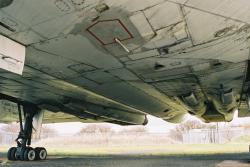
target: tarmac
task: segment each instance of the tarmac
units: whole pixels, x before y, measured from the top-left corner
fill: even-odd
[[[103,156],[88,156],[90,155],[82,156],[49,156],[47,160],[43,161],[24,162],[20,161],[7,161],[5,157],[6,157],[5,153],[0,153],[0,166],[13,167],[30,167],[63,167],[250,167],[250,163],[248,162],[249,158],[249,153],[235,154],[229,154],[201,155],[169,156],[149,156],[125,155]]]

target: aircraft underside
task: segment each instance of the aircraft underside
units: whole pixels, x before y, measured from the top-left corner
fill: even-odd
[[[147,121],[146,115],[150,114],[170,122],[177,123],[181,122],[186,114],[191,114],[206,122],[228,122],[232,120],[237,109],[240,117],[249,116],[249,85],[250,77],[249,58],[250,12],[246,6],[250,5],[249,0],[242,0],[233,2],[228,0],[164,0],[60,0],[25,0],[21,1],[13,0],[0,0],[0,98],[17,104],[16,110],[11,113],[0,111],[0,122],[25,121],[20,126],[20,133],[17,141],[18,147],[10,148],[9,159],[13,160],[18,159],[24,160],[45,159],[46,151],[43,147],[34,149],[29,147],[31,143],[32,127],[36,121],[38,130],[43,118],[45,123],[74,121],[89,122],[108,122],[123,125],[145,125]]]

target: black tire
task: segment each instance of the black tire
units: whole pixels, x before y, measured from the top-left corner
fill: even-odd
[[[47,152],[45,148],[41,147],[37,147],[36,149],[35,147],[36,156],[36,160],[46,160],[47,156]]]
[[[21,152],[20,153],[19,158],[21,161],[25,161],[25,159],[24,154],[27,148],[21,148]]]
[[[26,161],[34,161],[36,157],[36,154],[34,149],[30,147],[28,147],[24,150],[23,155],[23,160]]]
[[[39,156],[41,148],[42,147],[37,147],[34,149],[36,153],[36,158],[34,159],[39,160],[40,160],[40,156]]]
[[[7,156],[8,160],[14,161],[18,159],[16,159],[16,154],[17,148],[15,147],[11,147],[8,151]]]

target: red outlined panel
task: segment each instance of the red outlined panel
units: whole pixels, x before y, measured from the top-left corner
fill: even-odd
[[[108,45],[116,43],[114,39],[116,38],[120,40],[121,41],[123,41],[134,38],[132,34],[128,29],[122,22],[120,19],[115,19],[111,20],[102,20],[98,21],[86,29],[93,37],[103,45]]]

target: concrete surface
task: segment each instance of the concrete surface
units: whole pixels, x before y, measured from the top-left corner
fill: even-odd
[[[3,152],[0,156],[0,160],[1,166],[14,167],[29,167],[27,166],[36,167],[55,167],[53,166],[62,167],[183,167],[243,167],[250,166],[250,163],[248,163],[248,153],[242,154],[235,154],[213,155],[203,155],[169,156],[137,156],[127,155],[116,156],[118,155],[112,156],[73,156],[75,157],[67,156],[61,156],[63,157],[55,156],[51,156],[47,158],[49,159],[45,161],[23,162],[19,161],[13,162],[6,162],[5,154]]]

